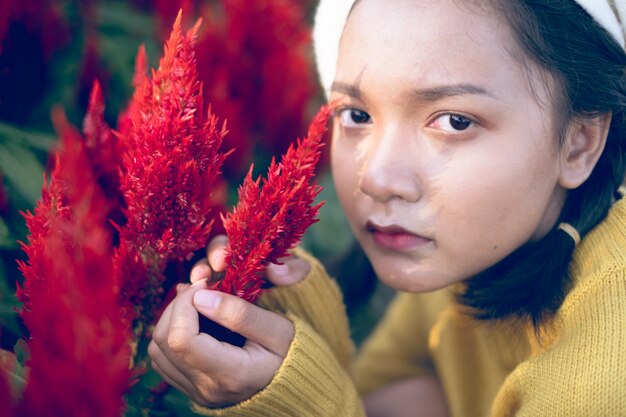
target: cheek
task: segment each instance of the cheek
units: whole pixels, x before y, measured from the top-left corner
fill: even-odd
[[[350,150],[340,145],[333,139],[331,146],[331,167],[333,179],[338,197],[349,217],[354,197],[358,189],[358,175],[359,169],[356,162],[354,153]]]
[[[439,195],[435,195],[433,201],[445,220],[440,224],[442,235],[455,237],[448,241],[455,256],[466,256],[472,252],[480,257],[490,253],[484,260],[488,262],[497,261],[530,239],[544,219],[555,188],[557,177],[556,159],[549,150],[526,146],[514,147],[505,148],[483,149],[482,155],[458,161],[455,174],[450,177],[451,171],[446,171],[440,178]]]

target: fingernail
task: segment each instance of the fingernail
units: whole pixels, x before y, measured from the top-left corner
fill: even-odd
[[[198,307],[202,308],[206,310],[213,310],[219,305],[220,301],[220,297],[217,293],[210,291],[198,291],[194,296],[194,304]]]
[[[289,274],[289,267],[285,264],[278,265],[276,264],[272,264],[272,271],[275,275],[280,276],[285,276]]]
[[[207,277],[210,273],[210,268],[206,265],[198,265],[193,268],[192,273],[194,277]]]
[[[221,266],[219,265],[223,259],[223,254],[221,253],[215,253],[215,252],[210,255],[209,256],[209,262],[211,267],[215,268],[219,268]]]
[[[204,286],[206,283],[206,278],[197,281],[192,284],[191,287],[197,287]]]

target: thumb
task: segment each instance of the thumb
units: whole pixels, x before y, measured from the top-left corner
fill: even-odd
[[[271,283],[277,286],[285,286],[292,285],[305,279],[310,271],[310,265],[305,261],[301,259],[290,256],[278,260],[282,263],[280,264],[269,264],[266,269],[266,276]]]

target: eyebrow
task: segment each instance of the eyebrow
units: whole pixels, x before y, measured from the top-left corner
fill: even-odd
[[[444,85],[415,90],[412,94],[425,101],[436,101],[448,97],[464,95],[483,95],[495,98],[495,96],[482,87],[478,85],[467,83],[457,83],[459,84]]]
[[[456,84],[444,85],[417,89],[411,92],[411,95],[423,101],[437,101],[447,97],[466,95],[483,95],[495,98],[495,96],[482,87],[478,85],[467,83],[458,83]],[[359,86],[343,82],[335,81],[331,86],[331,91],[342,93],[357,99],[362,99],[363,94]]]
[[[358,85],[352,84],[336,81],[334,81],[331,86],[330,91],[333,91],[345,94],[351,97],[358,99],[362,99],[362,93],[360,88]]]

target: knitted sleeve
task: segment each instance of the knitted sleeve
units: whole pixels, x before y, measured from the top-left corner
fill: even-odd
[[[273,288],[262,296],[258,304],[267,309],[284,314],[289,312],[307,322],[327,343],[343,368],[348,370],[354,353],[354,347],[350,337],[349,325],[341,292],[335,281],[330,278],[319,261],[302,249],[295,249],[292,254],[305,261],[310,265],[311,270],[305,279],[293,285]]]
[[[522,363],[506,380],[494,403],[493,417],[515,416],[520,417],[543,415],[558,417],[594,417],[623,415],[626,408],[626,271],[623,265],[593,276],[582,284],[577,286],[567,298],[557,316],[559,330],[556,339],[527,361]]]
[[[385,316],[368,339],[364,344],[353,366],[353,376],[359,392],[364,397],[380,388],[395,382],[412,377],[431,376],[435,374],[434,368],[428,349],[428,339],[430,330],[441,307],[445,305],[446,301],[444,291],[427,294],[419,294],[399,293],[390,305]]]

